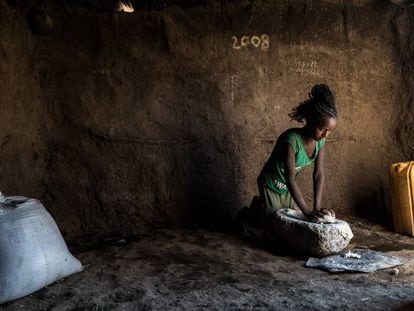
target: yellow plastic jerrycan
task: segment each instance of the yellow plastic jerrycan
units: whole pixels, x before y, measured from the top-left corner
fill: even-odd
[[[409,162],[404,162],[392,164],[390,168],[391,196],[391,201],[393,216],[393,222],[395,231],[399,233],[411,236],[414,236],[414,160]]]

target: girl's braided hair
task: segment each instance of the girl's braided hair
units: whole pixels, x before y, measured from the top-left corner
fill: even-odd
[[[324,118],[337,118],[337,112],[335,106],[335,102],[334,97],[332,92],[328,86],[324,84],[319,84],[314,86],[309,94],[309,99],[301,103],[296,107],[292,109],[292,113],[289,114],[291,120],[295,120],[302,123],[305,119],[307,123],[308,122],[315,124],[320,124]]]

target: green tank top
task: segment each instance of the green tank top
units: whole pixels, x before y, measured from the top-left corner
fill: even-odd
[[[295,154],[295,172],[296,174],[305,167],[313,164],[320,150],[325,144],[325,139],[316,142],[316,149],[314,153],[313,158],[309,158],[306,152],[300,132],[300,128],[292,128],[282,133],[278,139],[270,157],[263,169],[260,175],[264,180],[266,187],[280,194],[288,192],[284,172],[284,167],[281,150],[283,144],[288,143],[292,148]]]

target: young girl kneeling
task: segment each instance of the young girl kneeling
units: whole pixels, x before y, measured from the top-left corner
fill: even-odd
[[[289,115],[291,119],[301,123],[306,122],[302,128],[290,128],[280,135],[270,157],[264,166],[257,180],[261,199],[259,218],[260,226],[268,227],[269,215],[281,208],[299,208],[309,220],[316,221],[325,215],[334,216],[334,212],[321,206],[324,181],[324,147],[326,143],[326,139],[337,123],[337,114],[333,94],[327,85],[322,84],[314,86],[309,94],[309,99],[299,104]],[[296,182],[295,177],[302,169],[314,163],[313,180],[314,200],[312,208],[306,203]]]

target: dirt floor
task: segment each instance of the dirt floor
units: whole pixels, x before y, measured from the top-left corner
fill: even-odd
[[[354,310],[414,310],[414,260],[398,268],[398,275],[391,268],[367,274],[359,273],[345,273],[335,274],[303,267],[307,257],[281,255],[253,244],[249,241],[234,235],[190,229],[165,229],[146,236],[123,238],[112,236],[97,242],[85,243],[71,246],[74,255],[81,260],[85,267],[84,271],[60,281],[29,296],[0,306],[0,310],[191,310]],[[414,239],[390,232],[386,228],[355,221],[352,227],[355,237],[349,248],[366,247],[404,257],[414,259]]]

